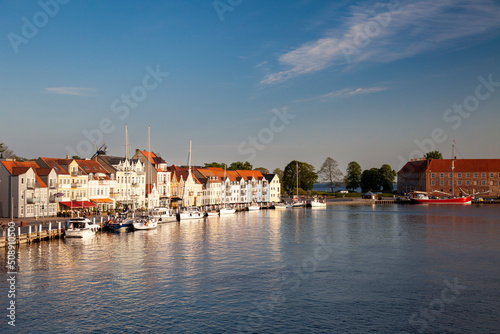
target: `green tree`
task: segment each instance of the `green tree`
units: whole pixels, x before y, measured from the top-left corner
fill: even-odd
[[[380,189],[380,176],[379,169],[375,168],[372,168],[368,170],[364,170],[361,175],[361,187],[363,192],[368,190],[379,191]]]
[[[320,180],[327,183],[330,189],[330,193],[334,191],[334,187],[338,185],[341,182],[343,174],[338,167],[338,162],[331,157],[327,157],[318,172],[318,176]]]
[[[439,151],[431,151],[427,153],[423,156],[428,160],[437,159],[443,159],[442,153]]]
[[[269,174],[269,170],[263,167],[259,167],[254,169],[257,171],[259,171],[263,174]]]
[[[284,173],[284,171],[279,168],[275,168],[273,171],[273,174],[279,175],[278,176],[280,180],[280,182],[282,182]]]
[[[353,161],[348,164],[346,172],[347,174],[345,178],[346,188],[354,190],[360,187],[361,183],[362,168],[361,167],[357,162]]]
[[[3,143],[0,143],[0,158],[4,159],[11,158],[15,158],[17,157],[12,150],[9,149],[8,146]]]
[[[78,160],[82,160],[82,158],[81,157],[77,155],[73,155],[71,158],[72,159]]]
[[[206,168],[210,167],[223,168],[223,169],[228,167],[227,166],[225,163],[210,162],[212,163],[204,163],[204,167]]]
[[[238,161],[236,162],[231,163],[228,169],[231,170],[253,170],[253,166],[247,161],[244,162]]]
[[[380,185],[383,189],[385,191],[391,191],[393,190],[393,186],[397,173],[392,169],[390,165],[386,164],[383,164],[379,170],[379,175]]]
[[[293,191],[297,186],[297,171],[299,178],[299,188],[306,190],[312,190],[313,186],[318,180],[318,176],[315,171],[315,167],[307,163],[294,160],[289,163],[285,168],[283,175],[282,182],[282,186],[284,190],[289,191]],[[298,172],[297,169],[297,162],[298,164]]]

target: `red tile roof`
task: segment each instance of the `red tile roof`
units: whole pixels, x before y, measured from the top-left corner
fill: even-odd
[[[155,164],[154,158],[156,158],[156,156],[153,152],[145,151],[140,151],[149,161],[151,164]]]
[[[39,175],[49,175],[51,168],[39,168],[38,164],[34,161],[1,161],[1,162],[9,172],[12,175],[18,176],[23,174],[27,172],[31,167],[35,174],[35,179],[37,183],[38,183],[40,187],[48,187],[45,183],[40,177]]]
[[[63,167],[61,166],[67,166],[73,160],[67,159],[60,159],[54,158],[40,157],[39,159],[43,161],[47,166],[54,169],[58,175],[69,175],[69,172]]]
[[[86,174],[93,173],[99,173],[106,174],[108,173],[106,169],[98,162],[94,160],[76,160],[76,161],[79,166],[81,171],[82,171]]]
[[[500,159],[457,159],[454,163],[454,172],[500,172]],[[427,160],[420,160],[411,162],[407,162],[405,166],[398,173],[420,173],[428,171],[431,172],[451,172],[451,163],[452,159],[431,159],[428,164]]]
[[[263,176],[261,172],[256,170],[237,170],[236,172],[245,180],[251,180],[252,178],[252,177],[256,180],[262,180],[264,176]]]

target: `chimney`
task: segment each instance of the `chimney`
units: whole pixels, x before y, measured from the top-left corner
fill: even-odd
[[[66,159],[69,159],[69,155],[66,155]]]

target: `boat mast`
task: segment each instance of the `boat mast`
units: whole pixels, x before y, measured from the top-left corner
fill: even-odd
[[[455,196],[454,191],[454,179],[453,175],[454,167],[454,161],[455,157],[454,152],[454,142],[456,141],[453,141],[452,148],[452,153],[451,168],[451,172],[452,178],[451,176],[452,188],[452,194],[453,198]]]
[[[297,201],[299,197],[299,176],[298,161],[296,163],[296,171],[297,187]]]
[[[151,180],[152,178],[150,164],[151,166],[151,156],[150,137],[150,126],[148,125],[148,167],[148,171],[147,176],[148,174],[149,187],[148,210],[150,214],[150,205],[152,189]]]
[[[129,176],[127,164],[129,163],[128,160],[128,149],[129,151],[128,134],[127,126],[126,122],[124,126],[125,128],[125,156],[124,171],[126,186],[126,200],[127,208],[128,210],[129,200]]]

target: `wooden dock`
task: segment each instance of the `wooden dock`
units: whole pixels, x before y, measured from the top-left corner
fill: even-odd
[[[43,228],[42,224],[32,226],[22,227],[19,226],[15,227],[8,227],[5,229],[0,231],[0,247],[6,247],[9,243],[18,245],[26,243],[41,242],[39,241],[48,240],[62,238],[64,235],[61,222],[59,222],[56,224],[48,223],[48,228],[44,229]],[[9,239],[9,233],[11,236]]]

